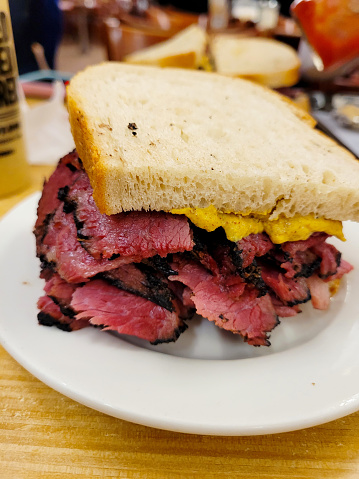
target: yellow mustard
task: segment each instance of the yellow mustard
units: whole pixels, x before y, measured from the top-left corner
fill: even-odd
[[[251,234],[266,232],[274,244],[278,244],[290,241],[306,240],[313,232],[324,232],[345,241],[342,229],[342,222],[335,220],[331,220],[323,218],[317,218],[313,215],[303,216],[297,216],[290,218],[280,217],[275,220],[269,220],[269,216],[243,215],[236,213],[221,213],[213,205],[206,208],[191,208],[173,209],[170,213],[177,214],[185,214],[196,226],[210,232],[220,227],[224,228],[227,238],[231,241],[235,242]]]

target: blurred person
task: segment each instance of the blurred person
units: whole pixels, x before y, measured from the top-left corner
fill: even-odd
[[[38,42],[43,48],[46,61],[51,70],[55,68],[55,55],[62,36],[62,14],[59,8],[58,0],[9,0],[10,11],[19,71],[20,74],[38,70],[39,66],[32,51],[32,45]]]

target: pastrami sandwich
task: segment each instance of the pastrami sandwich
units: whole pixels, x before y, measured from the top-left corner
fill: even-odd
[[[61,159],[56,170],[45,185],[39,204],[35,233],[46,293],[38,302],[40,323],[71,330],[90,325],[142,338],[154,343],[174,341],[190,324],[189,319],[196,312],[222,328],[242,336],[251,345],[269,345],[269,333],[279,322],[279,318],[298,315],[304,302],[312,301],[314,308],[325,310],[330,306],[330,296],[340,279],[353,268],[327,240],[332,235],[344,240],[341,220],[359,220],[359,164],[348,152],[314,129],[314,120],[277,94],[245,80],[228,78],[211,73],[110,63],[89,68],[75,76],[68,89],[68,103],[71,126],[77,150]]]

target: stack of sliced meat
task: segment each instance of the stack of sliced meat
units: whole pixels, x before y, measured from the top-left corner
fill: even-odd
[[[242,335],[250,345],[269,345],[268,334],[278,323],[278,316],[293,316],[300,312],[300,304],[312,300],[314,308],[325,309],[329,306],[329,281],[340,278],[352,268],[334,247],[326,242],[328,235],[316,232],[307,240],[274,245],[266,234],[251,235],[236,243],[229,242],[221,229],[208,233],[192,225],[186,217],[163,212],[132,211],[110,216],[101,214],[94,203],[91,185],[77,155],[73,152],[61,159],[56,170],[45,185],[39,204],[35,230],[37,254],[41,262],[41,277],[45,279],[45,295],[38,300],[40,323],[70,331],[90,325],[145,339],[153,343],[175,341],[187,327],[186,322],[196,312],[223,328]]]

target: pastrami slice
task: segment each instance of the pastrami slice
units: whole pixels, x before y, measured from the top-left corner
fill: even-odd
[[[292,306],[308,302],[312,298],[305,278],[288,278],[278,270],[264,266],[262,266],[262,277],[264,281],[284,304],[288,306]]]
[[[174,296],[170,288],[169,288],[167,279],[157,276],[156,271],[149,267],[140,263],[130,263],[110,271],[102,273],[98,276],[117,287],[126,291],[136,294],[157,304],[170,311],[174,310],[173,300]]]
[[[77,289],[72,297],[71,306],[75,311],[77,320],[86,319],[93,325],[101,326],[105,330],[111,330],[123,334],[135,336],[149,341],[155,344],[165,342],[175,341],[178,337],[187,327],[175,311],[171,312],[139,296],[120,290],[114,286],[98,278]]]
[[[311,294],[311,300],[312,304],[315,309],[323,310],[327,310],[329,306],[330,302],[330,296],[329,283],[324,282],[316,273],[306,280],[309,287]]]
[[[80,283],[85,281],[99,273],[113,269],[127,262],[131,262],[134,258],[125,258],[119,257],[112,260],[105,259],[97,260],[90,255],[81,245],[77,238],[76,226],[72,215],[64,212],[60,205],[48,226],[47,233],[40,244],[37,249],[37,254],[44,263],[46,265],[50,264],[54,270],[58,272],[62,278],[71,283]]]
[[[259,233],[257,234],[251,234],[236,243],[237,250],[241,261],[241,267],[246,268],[252,264],[255,257],[259,257],[263,256],[275,247],[267,234],[263,233]]]
[[[336,273],[341,261],[341,254],[333,245],[326,243],[320,243],[311,247],[311,251],[318,256],[321,260],[319,271],[319,276],[323,279],[327,278],[336,274]]]
[[[48,296],[45,295],[39,298],[37,305],[40,311],[37,316],[39,324],[46,326],[55,326],[59,329],[66,331],[74,331],[89,326],[89,322],[85,319],[78,320],[72,317],[63,314],[58,304],[57,304]]]
[[[172,280],[181,282],[192,290],[192,299],[198,313],[209,320],[214,321],[217,326],[237,334],[241,334],[248,343],[254,345],[269,345],[268,334],[278,323],[278,319],[270,299],[269,295],[259,296],[259,292],[254,288],[247,287],[241,295],[235,299],[226,288],[222,285],[201,265],[192,261],[183,261],[177,254],[171,267],[178,273]]]
[[[187,218],[182,215],[173,215],[169,213],[152,211],[152,212],[139,211],[125,212],[109,216],[100,213],[92,197],[92,189],[87,174],[83,172],[67,193],[65,201],[68,205],[68,209],[72,209],[77,227],[77,237],[87,251],[96,259],[109,259],[116,255],[128,257],[147,258],[157,255],[164,257],[171,253],[189,251],[193,249],[192,235]]]
[[[43,225],[46,220],[46,217],[57,209],[61,202],[58,193],[61,188],[69,187],[74,182],[81,172],[81,166],[76,151],[68,154],[60,160],[57,167],[49,179],[45,182],[40,200],[39,201],[37,212],[37,219],[35,225],[35,235],[36,233],[36,229]]]

